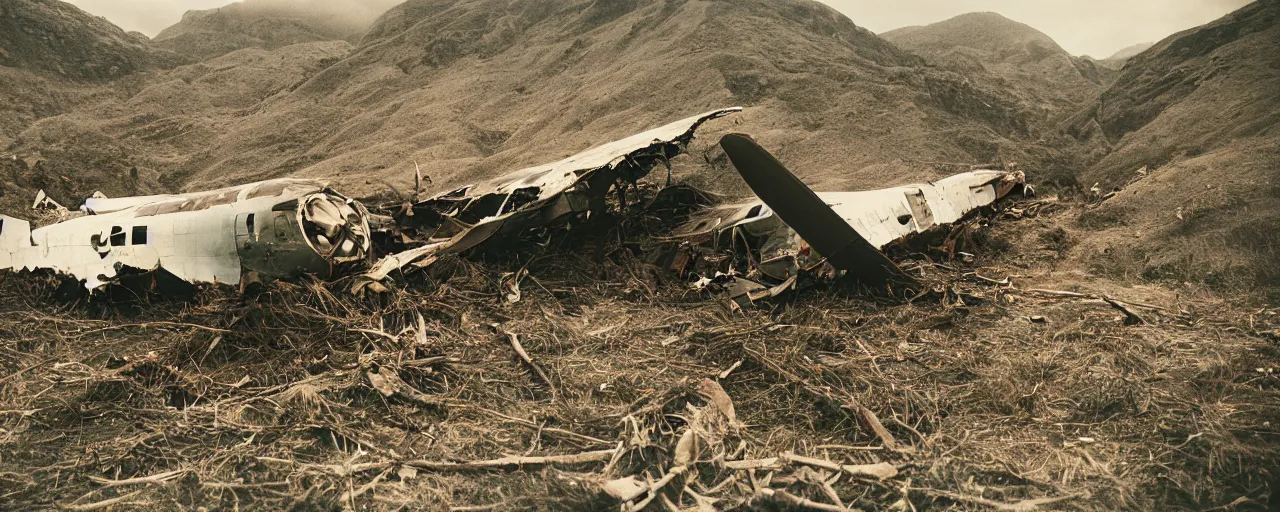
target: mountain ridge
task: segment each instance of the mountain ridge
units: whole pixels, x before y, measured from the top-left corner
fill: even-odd
[[[377,17],[395,4],[398,0],[370,0],[359,3],[344,2],[340,0],[245,0],[214,9],[187,11],[179,22],[162,30],[153,40],[158,47],[165,48],[197,60],[203,60],[245,48],[261,48],[269,50],[300,43],[340,40],[356,43]]]
[[[827,6],[807,0],[729,2],[718,0],[585,1],[412,0],[387,12],[345,54],[332,47],[313,59],[316,42],[274,49],[240,49],[213,60],[150,75],[127,103],[104,103],[74,116],[112,142],[99,149],[106,157],[78,158],[138,167],[165,188],[206,187],[254,179],[293,175],[328,178],[358,194],[385,191],[384,181],[402,185],[412,179],[415,162],[442,187],[548,161],[703,110],[734,105],[749,107],[731,126],[754,134],[797,166],[797,171],[826,188],[868,187],[892,180],[928,179],[949,168],[935,162],[1037,162],[1061,157],[1030,142],[1043,137],[1036,113],[1006,98],[1000,88],[955,72],[926,67],[923,60],[883,40]],[[715,177],[728,170],[714,145],[715,122],[700,146],[706,158],[681,162],[687,177],[715,186],[732,182]],[[33,150],[75,146],[67,123],[48,120],[20,137]],[[201,98],[213,96],[261,98],[255,103],[223,108],[224,100],[194,101],[138,116],[144,98]],[[220,92],[205,89],[216,76],[253,76],[275,85],[252,94],[235,94],[232,81]],[[252,61],[274,54],[284,59],[279,79],[269,78],[274,71],[250,70]]]
[[[0,67],[27,69],[34,72],[74,81],[100,82],[151,69],[174,66],[184,61],[177,55],[154,48],[146,37],[137,33],[128,33],[103,18],[91,15],[73,5],[56,0],[7,0],[0,8]]]
[[[929,25],[906,27],[882,33],[881,37],[907,50],[927,58],[943,67],[969,73],[980,73],[1002,82],[1005,87],[1022,93],[1026,102],[1040,105],[1051,118],[1091,100],[1112,79],[1113,71],[1099,66],[1092,59],[1071,55],[1049,36],[1030,26],[991,12],[964,14]]]
[[[1082,173],[1082,181],[1099,184],[1101,191],[1123,189],[1096,209],[1090,218],[1105,219],[1097,228],[1127,235],[1120,238],[1098,237],[1110,243],[1095,252],[1110,255],[1099,262],[1099,269],[1117,268],[1143,277],[1191,281],[1207,280],[1238,289],[1280,285],[1280,158],[1280,51],[1280,1],[1256,2],[1211,23],[1172,35],[1129,60],[1115,83],[1070,121],[1070,132],[1079,139],[1103,139],[1110,150]]]

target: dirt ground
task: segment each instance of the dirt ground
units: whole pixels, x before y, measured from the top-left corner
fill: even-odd
[[[342,283],[277,283],[246,293],[215,288],[185,300],[150,297],[108,303],[59,300],[49,277],[4,275],[0,286],[0,509],[416,510],[1144,510],[1268,510],[1280,480],[1280,355],[1277,310],[1186,286],[1123,285],[1093,277],[1073,261],[1079,206],[1041,207],[1038,214],[1011,219],[1026,203],[998,215],[971,239],[972,262],[929,263],[918,256],[906,265],[932,285],[909,302],[819,286],[741,311],[692,291],[638,253],[648,236],[634,223],[608,243],[551,237],[551,244],[439,263],[399,281],[390,296],[355,298]],[[527,267],[518,303],[504,303],[503,273]]]

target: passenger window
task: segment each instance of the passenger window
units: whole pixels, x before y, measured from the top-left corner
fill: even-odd
[[[122,246],[126,245],[126,234],[122,228],[118,226],[113,226],[109,238],[111,246]]]
[[[132,229],[132,245],[148,245],[148,230],[147,226],[134,226]]]

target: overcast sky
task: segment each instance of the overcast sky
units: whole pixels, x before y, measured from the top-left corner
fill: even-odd
[[[1031,26],[1049,35],[1070,53],[1105,58],[1120,49],[1134,44],[1157,41],[1173,33],[1209,22],[1247,4],[1249,0],[869,0],[821,0],[845,13],[856,23],[878,33],[905,26],[928,24],[968,12],[991,11]],[[177,22],[186,10],[206,9],[228,4],[230,0],[66,0],[87,11],[104,17],[125,29],[153,36],[164,28]],[[350,0],[362,4],[368,0]]]
[[[1248,4],[1251,0],[891,0],[820,0],[840,10],[857,24],[879,33],[905,26],[924,25],[944,20],[964,13],[990,11],[1031,26],[1050,36],[1071,54],[1105,58],[1122,48],[1141,43],[1158,41],[1174,33],[1210,22]]]

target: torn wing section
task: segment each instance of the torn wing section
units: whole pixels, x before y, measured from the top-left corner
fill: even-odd
[[[85,214],[33,229],[29,222],[0,215],[0,269],[19,271],[50,270],[80,280],[93,291],[113,282],[119,274],[135,271],[149,272],[161,269],[189,283],[239,284],[243,273],[255,272],[264,277],[287,279],[307,274],[332,277],[348,266],[367,262],[371,247],[368,213],[361,204],[328,188],[324,183],[312,180],[280,179],[190,194],[111,199],[91,197],[81,209]]]
[[[670,160],[685,152],[696,131],[703,123],[742,110],[736,107],[708,112],[582,152],[555,163],[519,170],[493,180],[468,186],[408,205],[393,215],[401,244],[410,248],[386,256],[364,275],[364,283],[385,279],[390,273],[407,265],[427,266],[442,254],[460,252],[476,246],[498,233],[551,223],[571,215],[590,211],[603,212],[607,193],[617,182],[636,182],[660,164],[670,170]]]
[[[825,256],[815,249],[760,199],[715,207],[696,214],[676,229],[670,240],[683,242],[681,250],[690,251],[696,246],[700,255],[715,267],[726,261],[747,261],[747,268],[722,271],[714,278],[704,278],[694,285],[700,288],[715,287],[736,300],[751,301],[776,294],[796,284],[798,280],[833,278],[842,273],[830,265]],[[816,196],[878,251],[938,227],[956,223],[983,207],[988,206],[1024,187],[1025,175],[1019,171],[976,170],[948,177],[935,182],[902,186],[879,190],[844,192],[818,192]],[[692,256],[686,255],[678,261],[688,261]]]

